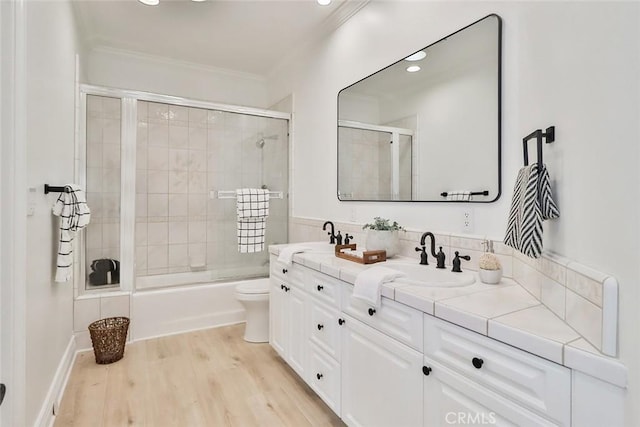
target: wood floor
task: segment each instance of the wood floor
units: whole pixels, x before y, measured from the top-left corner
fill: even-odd
[[[108,427],[129,426],[166,427],[268,426],[344,426],[342,422],[315,394],[276,354],[268,344],[250,344],[243,341],[242,336],[244,328],[243,324],[232,326],[205,330],[133,343],[126,347],[125,356],[121,361],[108,365],[96,365],[92,352],[84,352],[77,356],[54,426]]]

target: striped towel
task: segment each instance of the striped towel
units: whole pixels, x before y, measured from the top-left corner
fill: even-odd
[[[523,167],[519,171],[514,190],[506,235],[504,243],[512,247],[531,258],[539,258],[542,252],[542,235],[543,231],[542,220],[559,218],[559,211],[552,197],[549,175],[544,164],[539,171],[538,163]]]
[[[269,214],[269,191],[265,189],[236,189],[237,205],[237,229],[238,249],[240,253],[250,253],[263,251],[264,249],[266,226],[266,220]]]
[[[60,236],[59,247],[57,257],[57,266],[55,280],[57,282],[68,282],[72,275],[72,267],[73,261],[72,250],[73,248],[72,243],[77,231],[87,226],[90,221],[90,210],[86,202],[85,194],[79,186],[73,184],[65,186],[65,191],[60,194],[52,209],[53,214],[60,217]]]

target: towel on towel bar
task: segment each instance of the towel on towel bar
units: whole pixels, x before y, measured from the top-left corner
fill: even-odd
[[[266,226],[266,220],[269,214],[269,190],[263,189],[236,189],[237,207],[237,229],[238,249],[240,253],[250,253],[263,251],[264,249]]]
[[[449,201],[470,201],[471,199],[471,192],[469,191],[448,191],[447,193],[446,200]]]
[[[537,258],[541,255],[543,246],[542,237],[543,229],[541,221],[559,217],[559,211],[552,196],[549,174],[545,166],[540,167],[535,163],[520,169],[515,185],[504,243],[510,246],[531,258]]]
[[[73,245],[72,243],[77,231],[87,226],[90,221],[90,210],[86,202],[86,198],[84,193],[80,187],[74,184],[65,185],[65,191],[60,194],[52,209],[53,214],[60,217],[60,236],[59,247],[57,257],[57,266],[55,278],[55,282],[67,282],[72,276],[73,257],[72,253]]]
[[[378,266],[373,266],[359,273],[356,278],[352,297],[363,300],[377,308],[381,307],[381,287],[383,283],[390,282],[397,278],[405,276],[403,272],[386,267]]]

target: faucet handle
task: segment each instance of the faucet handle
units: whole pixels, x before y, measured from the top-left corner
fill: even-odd
[[[452,262],[452,272],[462,272],[461,268],[461,259],[463,259],[468,261],[472,258],[471,257],[467,255],[459,255],[459,251],[455,251],[455,257]]]

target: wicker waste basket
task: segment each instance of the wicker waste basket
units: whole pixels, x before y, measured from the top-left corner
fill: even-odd
[[[115,362],[123,358],[128,328],[130,321],[127,317],[114,317],[97,320],[88,326],[93,346],[95,358],[97,364],[107,364]]]

